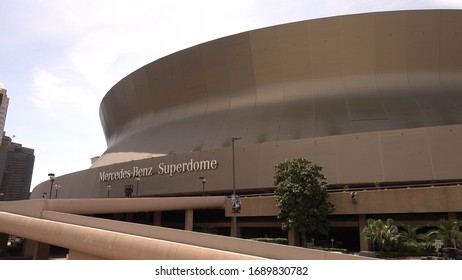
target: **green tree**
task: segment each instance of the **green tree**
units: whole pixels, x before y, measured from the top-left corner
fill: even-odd
[[[427,233],[429,240],[433,241],[437,239],[441,240],[444,246],[456,248],[458,244],[462,241],[462,234],[460,230],[461,223],[457,220],[447,220],[443,219],[438,222],[436,231],[435,229]]]
[[[402,224],[400,230],[400,240],[397,247],[397,251],[402,252],[405,254],[418,255],[422,256],[432,254],[434,250],[433,242],[428,242],[427,239],[426,233],[418,233],[423,228],[419,226],[407,225]]]
[[[307,160],[302,158],[287,160],[275,166],[274,182],[276,187],[275,193],[278,207],[280,211],[278,217],[282,222],[282,230],[287,231],[293,228],[301,233],[302,240],[302,246],[306,247],[308,234],[312,236],[327,235],[330,228],[328,214],[335,210],[334,205],[327,201],[327,182],[325,176],[321,173],[322,167]]]
[[[399,231],[397,226],[393,224],[393,220],[388,218],[386,222],[384,222],[380,219],[376,220],[372,219],[368,219],[366,226],[363,231],[364,236],[367,240],[371,241],[373,247],[373,251],[377,250],[382,251],[389,251],[393,249],[398,244],[400,237]]]
[[[427,240],[426,239],[424,234],[417,233],[421,228],[420,226],[404,225],[400,225],[402,226],[402,230],[400,231],[400,235],[403,242],[415,242]]]

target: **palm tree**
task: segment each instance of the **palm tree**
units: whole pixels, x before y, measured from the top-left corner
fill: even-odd
[[[441,240],[444,246],[449,247],[457,248],[457,244],[462,241],[462,233],[459,229],[462,223],[457,220],[447,220],[443,219],[438,222],[436,231],[435,229],[427,233],[428,238],[433,241],[437,239]]]
[[[401,225],[403,229],[400,233],[401,238],[403,242],[416,242],[425,240],[425,235],[423,234],[419,234],[418,231],[422,228],[419,226],[405,225],[403,224]]]
[[[380,219],[377,220],[369,219],[366,226],[363,231],[363,233],[366,239],[372,241],[373,251],[375,251],[375,245],[377,245],[377,249],[381,251],[385,251],[390,250],[398,243],[400,236],[399,231],[396,225],[393,225],[393,220],[388,218],[386,222],[384,222]]]

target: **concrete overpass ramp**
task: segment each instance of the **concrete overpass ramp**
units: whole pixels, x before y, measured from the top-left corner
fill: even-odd
[[[90,201],[56,200],[23,201],[9,204],[0,203],[0,232],[20,236],[30,240],[34,240],[42,244],[50,244],[69,249],[69,259],[119,259],[142,260],[184,260],[268,259],[354,260],[367,258],[357,256],[262,242],[176,229],[84,216],[80,215],[89,212],[109,213],[115,211],[138,211],[142,208],[146,211],[172,209],[188,209],[208,207],[212,208],[223,207],[226,200],[222,197],[206,199],[197,198],[172,201],[167,198],[143,199],[107,199]],[[88,206],[82,208],[82,202]],[[25,207],[28,203],[32,207]]]

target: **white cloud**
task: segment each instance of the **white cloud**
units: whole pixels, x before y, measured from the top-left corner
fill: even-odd
[[[244,30],[245,21],[227,20],[233,18],[239,18],[239,12],[242,7],[220,4],[215,1],[175,1],[169,2],[143,1],[63,1],[57,5],[49,6],[52,14],[60,14],[58,18],[50,17],[48,24],[55,26],[59,24],[69,31],[66,37],[67,49],[61,50],[61,57],[53,57],[44,65],[38,65],[33,73],[33,94],[30,99],[38,108],[48,114],[56,116],[60,108],[66,108],[66,113],[76,112],[76,114],[91,113],[98,115],[97,109],[93,112],[87,112],[88,106],[83,105],[91,100],[97,104],[107,90],[126,75],[147,63],[160,57],[198,43],[220,37],[223,33],[230,34]],[[62,22],[53,22],[57,19],[66,19]],[[61,34],[62,30],[54,33]]]
[[[446,6],[446,8],[462,8],[462,1],[458,0],[433,0],[429,1],[431,4],[435,4],[439,5]]]
[[[81,118],[84,117],[88,107],[89,99],[94,98],[89,91],[91,89],[85,86],[85,82],[74,73],[66,76],[65,71],[49,70],[38,68],[34,70],[33,93],[30,97],[30,99],[41,112],[53,118],[63,120],[67,117],[72,117],[72,115],[80,115]]]

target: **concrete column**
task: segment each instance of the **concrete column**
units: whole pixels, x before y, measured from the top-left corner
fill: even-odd
[[[157,211],[153,213],[153,225],[156,226],[161,226],[162,224],[162,213],[161,211]]]
[[[360,214],[359,216],[358,214],[358,221],[359,229],[358,227],[359,232],[360,244],[360,251],[369,251],[369,244],[367,240],[365,238],[362,233],[363,230],[366,226],[366,217],[364,214]]]
[[[0,256],[6,254],[8,240],[9,238],[9,234],[4,233],[0,233]]]
[[[189,209],[185,210],[185,230],[192,231],[193,231],[193,220],[194,210],[192,209]]]
[[[25,240],[24,249],[24,256],[26,257],[31,256],[35,260],[45,260],[49,259],[50,246],[51,245],[33,240],[26,239],[28,240]]]
[[[288,231],[288,244],[292,246],[300,246],[299,237],[299,232],[293,228]]]
[[[32,240],[28,239],[25,239],[24,241],[23,248],[23,256],[26,257],[33,257],[35,248],[37,241]]]

